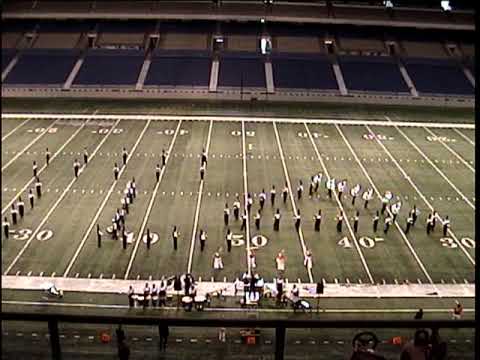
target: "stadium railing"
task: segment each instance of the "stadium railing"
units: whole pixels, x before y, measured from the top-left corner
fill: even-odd
[[[2,321],[23,321],[44,322],[48,323],[48,327],[52,359],[57,360],[62,359],[59,331],[59,323],[126,325],[158,326],[159,324],[178,327],[212,327],[235,328],[243,327],[250,328],[266,328],[275,329],[275,360],[283,360],[285,351],[286,329],[310,328],[321,329],[403,329],[435,328],[440,329],[473,329],[477,326],[475,319],[469,320],[348,320],[288,319],[213,319],[181,317],[173,318],[165,318],[148,315],[143,316],[135,315],[128,316],[60,314],[48,313],[2,312]]]

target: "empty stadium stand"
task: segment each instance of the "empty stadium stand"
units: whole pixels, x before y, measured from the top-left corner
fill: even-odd
[[[210,74],[211,62],[211,54],[206,51],[176,50],[175,51],[157,50],[152,53],[151,64],[145,82],[145,86],[195,86],[208,87]]]
[[[389,57],[357,56],[340,56],[339,62],[346,84],[347,90],[362,91],[388,92],[399,93],[408,93],[409,89],[402,77],[396,59]]]
[[[407,70],[413,81],[418,91],[422,94],[439,94],[474,95],[474,89],[472,85],[465,76],[458,63],[452,60],[416,58],[408,58],[403,60]]]
[[[87,52],[84,62],[73,83],[74,86],[79,85],[102,85],[111,86],[116,85],[120,86],[125,85],[133,85],[137,82],[138,76],[144,60],[145,54],[143,50],[129,50],[125,49],[121,50],[111,49],[92,49]]]
[[[261,55],[253,53],[239,52],[226,52],[221,55],[219,69],[218,87],[242,87],[265,88],[266,85],[264,61]]]
[[[338,86],[332,68],[332,64],[326,56],[319,55],[295,54],[288,54],[272,54],[273,78],[274,78],[275,88],[304,89],[333,90],[338,90]]]
[[[17,52],[13,49],[2,49],[2,72],[3,72],[15,55],[15,52]]]
[[[20,85],[24,84],[35,85],[56,85],[63,84],[68,76],[80,52],[78,50],[66,49],[27,49],[23,50],[17,63],[10,72],[4,81],[8,85]],[[3,56],[2,58],[2,68],[3,66]]]

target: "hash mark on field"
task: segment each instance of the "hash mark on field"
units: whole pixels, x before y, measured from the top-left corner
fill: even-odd
[[[55,277],[56,273],[57,272],[53,272],[51,275],[51,277]]]
[[[17,271],[16,276],[19,276],[20,272],[21,271]]]
[[[32,272],[33,271],[29,271],[27,274],[27,276],[31,276]]]
[[[88,273],[87,278],[91,279],[89,278],[91,278],[91,273]]]
[[[78,272],[75,274],[75,278],[78,278],[79,277],[79,273]]]
[[[42,277],[43,277],[44,273],[43,271],[41,272],[40,272],[39,276]]]

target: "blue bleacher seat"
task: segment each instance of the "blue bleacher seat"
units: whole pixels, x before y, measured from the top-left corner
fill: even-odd
[[[17,63],[5,79],[5,83],[10,84],[28,84],[37,85],[44,84],[48,85],[59,84],[63,84],[66,80],[72,69],[79,55],[79,50],[61,49],[30,49],[24,50]]]
[[[338,87],[331,64],[327,57],[316,54],[285,54],[276,54],[272,55],[272,62],[274,83],[276,88],[311,89],[338,89]]]
[[[427,59],[422,59],[408,58],[404,60],[406,68],[415,85],[417,90],[421,93],[437,94],[474,95],[474,89],[459,66],[453,60]]]
[[[408,87],[404,81],[395,59],[388,57],[358,56],[340,56],[339,62],[347,89],[357,91],[365,91],[388,92],[399,93],[403,92],[408,93],[409,91]]]
[[[170,51],[168,50],[156,50],[153,55],[151,64],[145,81],[145,85],[168,86],[208,86],[209,82],[211,64],[210,53],[203,51],[177,50]]]
[[[219,65],[218,86],[233,87],[241,87],[242,85],[245,87],[265,87],[266,85],[264,61],[260,55],[254,53],[242,52],[230,52],[222,54]]]
[[[144,51],[140,50],[121,50],[115,49],[111,50],[99,49],[93,49],[88,51],[82,66],[74,81],[74,85],[80,84],[85,85],[132,85],[136,83],[144,60]]]

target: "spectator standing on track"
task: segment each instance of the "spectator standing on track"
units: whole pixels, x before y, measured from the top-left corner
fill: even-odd
[[[387,216],[384,221],[384,233],[387,234],[389,229],[389,227],[392,223],[392,218],[388,216]]]
[[[160,174],[161,170],[159,164],[157,164],[156,167],[155,172],[156,178],[156,182],[159,182]]]
[[[369,201],[373,198],[373,189],[369,188],[368,190],[363,193],[362,197],[364,201],[364,209],[367,209]]]
[[[205,166],[203,163],[200,168],[200,178],[202,182],[204,179],[205,170]]]
[[[257,212],[257,213],[254,217],[256,229],[257,231],[260,230],[261,210],[260,212],[260,208]]]
[[[88,163],[88,159],[89,155],[86,146],[84,149],[83,155],[84,165],[87,165]]]
[[[34,207],[34,196],[33,191],[34,190],[30,189],[29,190],[28,196],[31,207],[32,210]]]
[[[299,232],[301,221],[300,209],[297,209],[297,213],[294,217],[295,223],[295,228],[297,232]]]
[[[373,230],[376,234],[377,231],[379,219],[379,211],[377,210],[375,215],[373,219]]]
[[[101,232],[99,224],[97,224],[97,247],[100,248],[101,248],[101,242],[102,232]]]
[[[128,294],[129,306],[130,308],[134,307],[134,290],[132,285],[129,286]]]
[[[356,233],[358,232],[359,218],[359,212],[358,209],[353,219],[354,223],[353,225],[354,229],[355,234]]]
[[[282,192],[283,199],[283,203],[285,204],[287,199],[288,191],[288,187],[286,182],[284,188]]]
[[[8,221],[7,217],[4,217],[4,220],[2,224],[4,232],[5,239],[8,239],[9,235],[9,229],[10,225]]]
[[[461,303],[457,300],[455,300],[455,306],[452,311],[452,319],[455,320],[460,320],[463,314],[463,307]]]
[[[350,191],[350,193],[352,197],[352,207],[353,205],[354,207],[356,198],[359,193],[361,189],[361,188],[360,184],[356,184]]]
[[[229,217],[230,211],[228,205],[228,203],[225,203],[224,214],[224,225],[227,226],[228,226],[229,222]]]
[[[80,164],[77,158],[76,160],[75,158],[74,162],[73,167],[74,165],[74,172],[75,178],[78,178],[79,172]]]
[[[38,167],[36,162],[34,159],[32,167],[33,172],[33,176],[36,177],[37,177],[37,171]]]
[[[175,251],[178,249],[178,238],[179,234],[175,225],[173,228],[172,235],[173,243],[173,247]]]
[[[315,223],[314,228],[315,231],[318,232],[320,231],[320,228],[322,216],[321,213],[321,209],[319,209],[318,214],[314,216]]]
[[[277,210],[274,216],[274,231],[279,231],[280,222],[281,216],[280,211],[277,207]]]
[[[36,181],[35,186],[38,199],[39,198],[41,197],[42,193],[42,184],[39,178],[37,177],[36,176]]]
[[[447,232],[450,227],[450,221],[448,216],[448,214],[442,222],[443,232],[443,236],[445,237],[447,236]]]
[[[297,188],[297,194],[298,200],[300,200],[302,196],[303,192],[304,189],[302,180],[299,180],[299,186]]]
[[[417,218],[419,214],[419,211],[417,210],[416,205],[414,205],[412,211],[411,209],[411,214],[413,221],[412,226],[414,226],[416,222]]]
[[[262,211],[264,206],[264,204],[266,200],[266,194],[264,189],[262,189],[261,193],[259,194],[259,198],[260,210],[258,211]]]
[[[342,232],[343,216],[342,212],[340,210],[336,218],[337,222],[337,224],[336,228],[338,233],[340,233]]]
[[[238,221],[239,220],[239,216],[240,202],[238,197],[237,195],[235,202],[233,204],[233,211],[235,219],[236,220]]]
[[[147,227],[147,231],[146,236],[147,236],[146,241],[147,250],[150,250],[151,246],[151,236],[150,231]]]
[[[15,225],[17,224],[17,217],[18,211],[15,207],[15,204],[12,204],[11,209],[12,224]]]
[[[433,229],[433,216],[434,215],[430,214],[429,215],[426,222],[426,230],[428,236]]]
[[[276,193],[275,185],[273,185],[271,190],[270,192],[271,206],[273,207],[275,203],[275,199]]]
[[[166,350],[169,334],[169,327],[165,324],[161,324],[158,326],[160,341],[160,349],[162,350]]]
[[[206,242],[207,236],[206,232],[201,229],[200,232],[200,237],[199,235],[200,241],[200,248],[201,252],[203,252]]]
[[[205,165],[206,168],[207,166],[207,154],[205,150],[205,148],[202,149],[201,161],[201,165]]]
[[[48,146],[46,149],[46,165],[48,166],[50,161],[51,153],[49,150]]]
[[[247,211],[250,213],[252,205],[253,205],[253,199],[250,193],[248,193],[247,196]]]
[[[113,169],[115,182],[116,181],[118,180],[119,168],[117,164],[118,163],[114,163],[114,167]]]
[[[127,246],[127,233],[125,227],[126,226],[123,226],[122,231],[122,245],[124,250],[126,250]]]
[[[136,198],[137,193],[136,190],[136,186],[135,179],[133,176],[130,187],[131,186],[133,198]]]
[[[241,229],[239,230],[244,231],[242,230],[246,229],[247,216],[247,212],[245,210],[244,213],[242,216],[242,222]]]
[[[227,250],[229,252],[231,252],[232,243],[233,235],[229,228],[228,227],[226,236]]]
[[[122,152],[123,166],[125,166],[126,165],[128,156],[128,153],[125,147],[124,146]]]
[[[166,153],[164,149],[162,149],[162,169],[166,164]]]
[[[406,223],[406,227],[404,232],[406,236],[409,232],[410,228],[413,224],[413,218],[411,214],[411,212],[408,216]]]
[[[21,197],[20,196],[17,202],[17,206],[19,211],[20,218],[23,218],[24,216],[24,207],[25,205]]]

